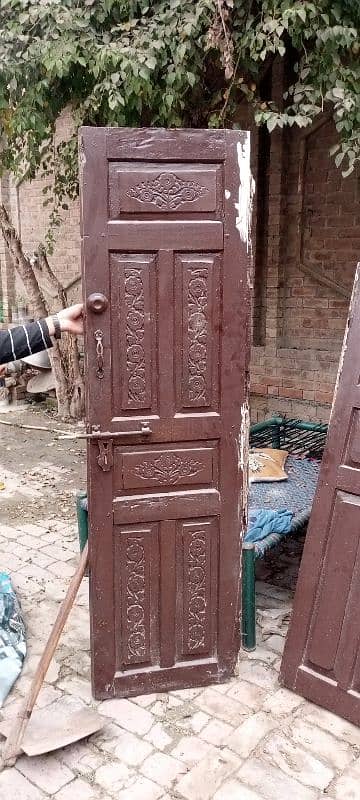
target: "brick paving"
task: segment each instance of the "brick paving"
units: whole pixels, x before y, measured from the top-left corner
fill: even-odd
[[[97,707],[110,721],[103,731],[87,740],[40,758],[21,757],[14,768],[0,773],[0,800],[17,797],[21,800],[141,800],[321,800],[358,800],[360,793],[360,729],[308,703],[278,685],[278,671],[290,605],[290,592],[264,582],[258,585],[259,622],[258,647],[254,654],[241,653],[236,677],[225,685],[95,703],[91,697],[90,678],[88,587],[85,578],[39,699],[39,706],[48,707],[61,697],[70,702]],[[37,516],[36,523],[0,525],[0,568],[9,571],[21,599],[28,635],[28,655],[21,678],[2,709],[2,717],[9,718],[14,714],[27,688],[78,557],[77,533],[75,521],[64,522],[59,518],[46,519],[45,514]]]

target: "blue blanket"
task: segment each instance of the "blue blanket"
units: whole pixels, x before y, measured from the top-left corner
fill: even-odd
[[[0,572],[0,708],[22,670],[23,663],[26,653],[26,640],[25,627],[19,602],[9,577],[6,573]]]
[[[285,535],[290,533],[292,521],[294,514],[286,509],[273,510],[254,508],[249,511],[248,529],[245,538],[245,542],[256,542],[260,541],[272,533]]]

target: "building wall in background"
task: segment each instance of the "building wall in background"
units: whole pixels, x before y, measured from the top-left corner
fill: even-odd
[[[237,123],[253,130],[252,167],[256,182],[253,233],[254,270],[253,344],[251,377],[252,417],[255,421],[278,412],[304,419],[327,421],[329,414],[354,272],[360,257],[360,175],[354,173],[344,180],[328,153],[337,138],[332,123],[325,118],[311,131],[275,130],[270,137],[264,130],[254,130],[246,104],[239,108]],[[32,253],[44,239],[48,221],[48,212],[43,206],[43,181],[39,179],[16,187],[6,178],[1,183],[1,197],[7,204],[20,233],[26,251]],[[58,277],[66,285],[80,276],[79,205],[76,201],[65,215],[50,262]],[[6,321],[16,318],[25,302],[24,292],[7,257],[3,243],[0,238],[1,300]],[[272,96],[280,99],[284,84],[282,63],[274,65],[272,79]],[[71,116],[65,113],[59,121],[57,136],[64,138],[71,133]],[[76,301],[81,295],[78,281],[69,293],[69,301]],[[319,278],[331,281],[331,286],[319,282]]]
[[[42,193],[47,181],[39,179],[17,185],[6,176],[0,183],[0,198],[8,207],[12,220],[18,231],[26,253],[32,255],[41,243],[44,243],[49,221],[50,210],[43,205],[46,196]],[[69,210],[63,212],[63,223],[57,234],[56,242],[53,255],[49,259],[56,274],[65,286],[80,276],[81,267],[80,258],[79,201],[69,204]],[[3,240],[0,234],[0,274],[1,278],[0,295],[4,311],[4,321],[15,321],[23,312],[26,301],[26,295],[20,280],[15,276],[13,267],[9,260]],[[72,131],[72,121],[70,113],[66,113],[58,120],[57,131],[57,139],[67,139]],[[69,292],[69,301],[78,300],[81,292],[79,280]],[[52,309],[56,306],[56,300],[45,293]]]

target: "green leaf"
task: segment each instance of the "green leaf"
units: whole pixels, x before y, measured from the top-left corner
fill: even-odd
[[[44,197],[54,196],[55,201],[51,224],[55,227],[69,196],[75,198],[78,188],[76,130],[71,145],[64,144],[57,148],[53,160],[49,162],[49,146],[58,116],[70,107],[74,110],[74,125],[178,126],[190,127],[223,126],[235,119],[240,93],[257,125],[266,125],[270,133],[276,126],[306,126],[319,114],[324,103],[333,113],[339,140],[331,152],[345,171],[360,160],[360,125],[359,0],[264,0],[260,3],[246,3],[240,0],[118,0],[1,0],[0,65],[0,126],[2,137],[2,168],[21,176],[26,163],[31,178],[36,178],[38,170],[54,177],[54,186]],[[285,87],[285,107],[274,100],[261,102],[251,84],[258,86],[263,64],[279,54],[282,58],[294,52],[298,54],[293,83]],[[231,65],[238,65],[230,93],[228,76]],[[225,11],[222,19],[214,20],[214,13],[222,6]]]
[[[338,168],[341,164],[343,160],[345,155],[344,151],[342,151],[338,153],[335,158],[335,163]]]
[[[109,95],[108,100],[108,105],[111,110],[114,110],[117,106],[117,99],[116,95]]]
[[[146,59],[146,63],[147,67],[151,70],[153,70],[155,69],[157,64],[156,59],[152,56],[151,56]]]
[[[346,170],[342,171],[342,177],[344,178],[348,177],[353,171],[354,169],[354,165],[355,164],[351,163]]]
[[[298,8],[297,7],[296,12],[297,14],[304,23],[306,23],[307,16],[306,11],[306,9],[302,7]]]
[[[344,93],[344,88],[340,87],[335,87],[332,89],[332,93],[334,97],[341,99],[345,98],[344,97],[345,91]]]
[[[275,117],[271,117],[273,118],[268,119],[266,123],[267,125],[268,130],[270,133],[274,130],[277,125],[277,118]]]

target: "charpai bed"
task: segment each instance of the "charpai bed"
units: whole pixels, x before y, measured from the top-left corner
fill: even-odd
[[[295,535],[304,530],[309,519],[314,498],[327,431],[327,425],[310,423],[276,417],[251,427],[250,438],[250,450],[270,448],[287,451],[289,455],[284,466],[288,480],[260,483],[252,483],[249,492],[249,517],[256,516],[259,510],[272,513],[261,515],[272,519],[271,532],[252,541],[245,536],[243,544],[242,625],[242,641],[244,649],[253,650],[256,644],[255,563],[256,559],[264,556],[269,549],[277,545],[287,535]],[[276,514],[281,521],[281,509],[288,514],[292,522],[286,527],[286,532],[276,532]]]

